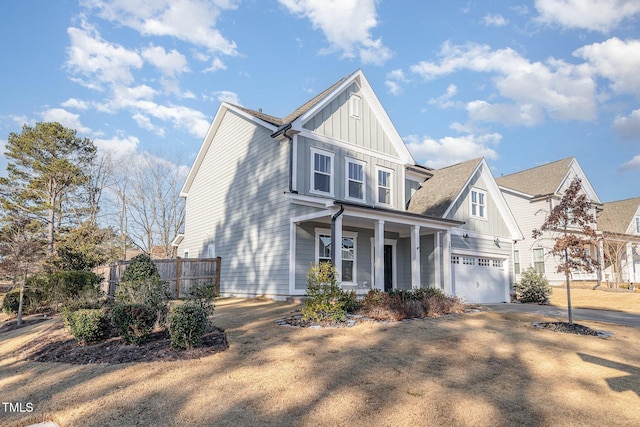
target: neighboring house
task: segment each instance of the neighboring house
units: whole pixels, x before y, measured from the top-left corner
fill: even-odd
[[[604,263],[605,280],[615,282],[640,283],[640,197],[638,197],[604,204],[597,220],[598,228],[602,233],[605,258]]]
[[[223,102],[214,118],[181,193],[186,200],[185,230],[173,241],[182,257],[221,257],[221,294],[247,297],[261,295],[277,298],[306,294],[306,273],[311,264],[331,261],[336,265],[342,288],[363,294],[372,289],[406,289],[435,286],[449,294],[457,292],[471,302],[509,301],[509,277],[512,241],[520,234],[483,159],[436,171],[417,165],[361,71],[357,71],[338,82],[283,119]],[[470,284],[472,261],[478,267],[494,268],[499,281],[499,289],[483,293],[484,278]],[[449,185],[438,185],[430,192],[426,189],[439,180],[447,181],[447,174],[456,180]],[[435,205],[428,200],[431,193],[439,201]],[[423,201],[414,203],[410,200],[412,195]]]
[[[514,265],[516,281],[520,280],[522,272],[529,267],[534,267],[537,272],[544,274],[552,285],[562,285],[565,281],[564,273],[557,273],[558,261],[549,252],[554,245],[553,234],[546,231],[540,239],[532,239],[532,230],[540,228],[553,208],[561,199],[574,177],[580,178],[582,182],[582,191],[592,203],[594,217],[602,204],[591,184],[575,158],[570,157],[512,174],[495,178],[525,238],[515,244]],[[577,271],[572,273],[572,279],[582,281],[599,281],[599,267],[591,273]],[[596,243],[588,248],[593,260],[601,260],[600,249]]]

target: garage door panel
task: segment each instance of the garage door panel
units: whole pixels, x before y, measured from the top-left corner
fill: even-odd
[[[452,267],[454,290],[455,295],[469,303],[487,303],[504,302],[508,287],[508,279],[505,274],[504,267],[504,263],[502,260],[483,257],[474,257],[468,256],[452,255]]]

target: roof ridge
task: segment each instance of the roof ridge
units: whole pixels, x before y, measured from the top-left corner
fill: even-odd
[[[530,171],[535,169],[552,165],[561,162],[569,160],[574,160],[576,156],[570,156],[565,158],[546,163],[536,166],[531,167],[520,171],[514,172],[510,174],[504,175],[501,176],[496,178],[497,179],[519,174]]]

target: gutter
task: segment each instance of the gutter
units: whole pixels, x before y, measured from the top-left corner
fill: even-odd
[[[344,212],[344,206],[340,203],[340,210],[334,214],[331,218],[331,265],[335,267],[336,252],[337,252],[336,248],[335,235],[335,222],[340,215]],[[342,249],[342,242],[340,242],[340,252]]]
[[[297,190],[293,190],[293,138],[286,133],[292,127],[291,123],[288,124],[280,128],[270,136],[273,138],[277,138],[278,136],[282,136],[289,140],[289,170],[288,189],[289,193],[298,194]]]

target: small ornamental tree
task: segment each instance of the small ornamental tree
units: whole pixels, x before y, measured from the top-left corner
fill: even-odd
[[[566,282],[568,306],[568,323],[573,325],[570,286],[572,271],[582,270],[589,273],[593,272],[595,263],[586,248],[597,238],[596,232],[592,227],[596,219],[592,212],[592,205],[587,195],[582,192],[582,184],[580,179],[575,177],[571,182],[560,201],[551,211],[540,229],[534,229],[532,235],[535,240],[541,238],[545,232],[551,233],[554,245],[550,252],[555,257],[561,259],[556,272],[565,274]]]

